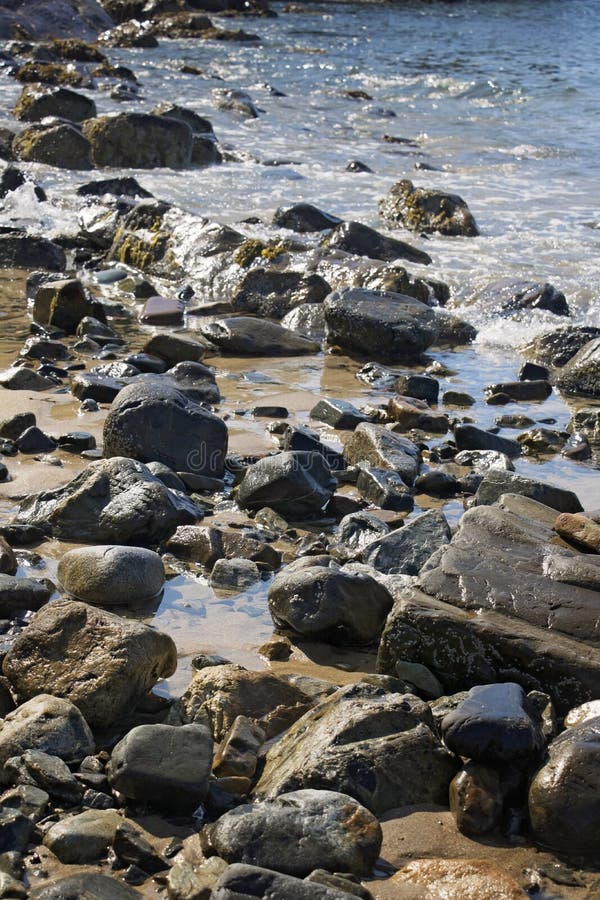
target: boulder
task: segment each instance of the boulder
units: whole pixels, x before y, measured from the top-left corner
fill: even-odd
[[[333,493],[336,483],[324,457],[319,452],[301,451],[289,451],[263,458],[248,467],[236,495],[236,500],[242,509],[257,510],[267,506],[285,517],[300,519],[319,515]]]
[[[503,437],[470,424],[460,424],[455,426],[454,433],[455,442],[459,451],[470,450],[478,450],[495,451],[504,454],[510,458],[518,457],[521,453],[521,445],[515,440]]]
[[[201,725],[193,724],[176,727],[162,724],[151,724],[134,727],[114,748],[106,771],[112,787],[129,799],[140,801],[161,810],[178,814],[192,814],[205,798],[208,790],[212,762],[213,744],[212,737],[208,729]]]
[[[385,236],[369,227],[354,221],[341,223],[333,228],[329,236],[325,238],[324,244],[332,249],[344,251],[348,253],[373,259],[387,261],[393,261],[399,259],[406,259],[415,263],[427,265],[431,263],[431,257],[426,253],[405,242]]]
[[[282,318],[281,323],[283,327],[301,334],[316,341],[322,341],[325,337],[326,328],[324,307],[322,303],[306,303],[295,307],[291,310]]]
[[[500,824],[503,810],[503,792],[500,774],[495,768],[471,762],[466,764],[457,774],[450,785],[449,798],[450,807],[455,817],[458,830],[463,834],[470,836],[476,836],[490,832]]]
[[[185,496],[169,489],[142,464],[133,460],[116,457],[111,459],[94,461],[63,487],[31,495],[21,502],[14,524],[39,526],[44,533],[60,539],[94,543],[151,544],[166,538],[180,525],[193,523],[203,516],[201,510]]]
[[[431,713],[427,704],[414,695],[393,693],[367,683],[359,683],[341,688],[303,715],[267,753],[263,771],[254,791],[258,798],[271,798],[302,788],[316,788],[339,791],[354,797],[376,815],[403,805],[434,803],[446,804],[449,784],[458,769],[458,761],[441,743],[434,733]]]
[[[417,475],[420,462],[420,451],[415,443],[389,430],[383,426],[369,423],[360,423],[351,437],[345,444],[344,451],[346,457],[351,464],[358,464],[367,463],[377,468],[392,470],[397,473],[408,487],[412,486]]]
[[[365,571],[351,572],[337,566],[304,566],[297,568],[292,564],[284,568],[275,578],[268,593],[269,609],[276,626],[313,639],[322,640],[341,645],[367,645],[378,637],[393,602],[388,590]]]
[[[231,298],[232,309],[237,312],[255,314],[259,316],[280,319],[290,311],[302,304],[321,303],[330,292],[330,286],[322,277],[314,273],[308,274],[292,271],[279,271],[260,268],[255,268],[248,272]]]
[[[225,353],[248,356],[290,356],[319,353],[320,344],[270,321],[247,316],[224,318],[201,324],[202,335]]]
[[[13,150],[18,159],[28,162],[35,162],[66,169],[83,170],[88,170],[92,168],[92,161],[89,142],[75,126],[65,122],[60,122],[49,124],[35,124],[18,134],[13,142]]]
[[[566,730],[549,745],[547,761],[536,774],[530,786],[528,802],[532,831],[537,842],[559,853],[578,857],[587,856],[596,859],[600,834],[600,811],[597,800],[600,783],[600,717],[596,717]]]
[[[13,268],[33,270],[64,271],[67,265],[65,253],[62,247],[45,238],[31,235],[7,233],[9,234],[0,234],[0,269],[7,268]]]
[[[253,898],[271,898],[280,897],[286,900],[353,900],[354,895],[338,889],[252,865],[234,864],[228,866],[215,885],[210,900],[253,900]]]
[[[525,497],[563,513],[578,513],[582,511],[582,506],[576,494],[571,491],[558,487],[553,484],[522,476],[510,471],[495,467],[486,472],[475,496],[475,504],[480,505],[490,505],[496,502],[504,494],[513,494]]]
[[[319,433],[304,426],[295,426],[289,425],[281,436],[280,443],[281,449],[287,451],[298,451],[317,452],[321,454],[332,471],[339,471],[347,468],[347,462],[343,454],[321,441]]]
[[[19,697],[26,700],[35,697],[44,689],[75,704],[92,727],[111,727],[120,717],[131,712],[137,702],[143,698],[160,678],[172,676],[177,664],[177,651],[171,638],[137,621],[122,618],[112,613],[70,600],[60,600],[47,605],[35,614],[27,628],[20,633],[4,660],[3,669]]]
[[[58,565],[57,577],[64,591],[78,600],[101,606],[139,606],[149,601],[162,591],[165,577],[163,563],[160,556],[150,549],[112,545],[96,545],[98,546],[73,549],[62,556]]]
[[[122,882],[105,875],[95,873],[88,870],[81,874],[76,874],[57,879],[48,885],[34,889],[31,893],[32,900],[80,900],[84,897],[88,900],[139,900],[139,892]]]
[[[0,373],[0,386],[5,389],[10,390],[24,390],[37,392],[47,390],[51,388],[56,388],[56,382],[39,374],[31,369],[21,366],[14,366]]]
[[[49,828],[44,837],[44,845],[64,864],[83,864],[95,862],[105,857],[114,839],[117,827],[122,820],[118,812],[112,809],[89,809],[79,814],[66,817]]]
[[[252,560],[241,558],[233,558],[229,559],[221,559],[216,562],[211,572],[210,581],[211,586],[214,590],[218,590],[239,593],[244,591],[251,587],[261,580],[261,573],[256,563]]]
[[[74,122],[81,122],[96,115],[96,106],[93,100],[68,88],[52,86],[34,86],[26,85],[23,90],[13,110],[15,117],[23,121],[36,122],[48,116],[64,119]]]
[[[600,337],[600,327],[581,325],[583,326],[569,326],[556,329],[537,336],[521,349],[526,358],[533,360],[538,363],[552,368],[564,366],[570,360],[588,343]]]
[[[554,381],[555,385],[564,393],[571,396],[578,396],[600,398],[600,338],[596,338],[583,346],[560,370],[555,376]]]
[[[10,780],[4,765],[8,759],[21,755],[31,749],[43,752],[69,762],[78,762],[95,751],[94,739],[87,723],[79,709],[71,701],[41,693],[24,703],[15,710],[7,714],[0,724],[0,783],[7,784]]]
[[[416,187],[408,178],[394,184],[379,206],[382,217],[395,224],[400,224],[409,229],[417,232],[432,233],[437,232],[444,235],[453,236],[459,235],[472,237],[480,234],[474,218],[466,203],[460,196],[439,191]]]
[[[202,359],[207,348],[205,343],[199,341],[184,335],[164,332],[155,334],[144,344],[143,352],[163,359],[170,366],[175,366],[184,362],[198,363]]]
[[[305,711],[309,699],[304,693],[287,681],[266,671],[252,672],[233,664],[206,667],[195,672],[191,682],[181,699],[183,722],[207,724],[217,742],[222,740],[238,716],[243,715],[253,719],[260,719],[272,712],[278,707],[299,708],[300,714]]]
[[[128,457],[145,463],[153,461],[161,462],[176,471],[192,472],[198,475],[220,478],[223,474],[228,435],[227,427],[223,421],[170,385],[164,383],[160,376],[149,376],[149,380],[128,385],[118,395],[113,402],[105,421],[103,432],[105,457]]]
[[[564,513],[558,516],[554,524],[554,530],[564,539],[585,551],[600,555],[600,523],[582,514],[574,514]]]
[[[438,334],[437,318],[431,309],[414,298],[399,294],[355,288],[345,288],[329,295],[324,302],[327,328],[327,339],[330,344],[336,344],[347,350],[381,361],[395,363],[402,362],[416,358],[434,342]]]
[[[357,489],[364,500],[381,508],[405,512],[411,512],[414,506],[414,500],[410,489],[396,471],[361,464],[356,483]]]
[[[429,510],[402,526],[370,543],[362,552],[361,557],[364,562],[383,574],[390,575],[417,575],[432,554],[450,542],[451,534],[447,520],[441,510]]]
[[[342,220],[330,214],[326,213],[309,203],[299,203],[287,208],[278,208],[274,214],[272,222],[274,226],[289,229],[301,233],[312,233],[327,230],[341,224]]]
[[[431,410],[427,402],[409,397],[403,396],[396,396],[389,400],[387,408],[388,416],[395,421],[394,431],[408,432],[414,429],[429,433],[444,434],[449,430],[449,421],[447,415]]]
[[[50,755],[40,750],[26,750],[22,755],[8,759],[5,764],[7,773],[17,785],[34,785],[54,800],[72,806],[81,804],[85,788],[74,776],[65,762],[57,756]]]
[[[246,534],[237,529],[220,528],[213,526],[180,526],[167,542],[166,547],[168,551],[182,558],[200,563],[211,570],[219,559],[241,558],[262,564],[272,569],[278,569],[281,563],[281,553],[268,543]]]
[[[366,510],[351,513],[343,517],[339,524],[337,535],[338,541],[347,549],[354,552],[362,551],[375,540],[389,534],[390,530],[389,526],[376,515]]]
[[[558,315],[568,316],[570,311],[564,294],[549,283],[534,282],[511,278],[504,278],[488,284],[477,296],[477,303],[492,313],[499,313],[527,309],[537,309],[546,310]]]
[[[98,167],[129,168],[151,168],[162,167],[178,169],[188,166],[191,161],[193,139],[191,128],[185,122],[172,118],[139,113],[122,113],[117,115],[106,115],[87,120],[83,127],[83,134],[89,142],[94,165]]]
[[[338,430],[354,430],[356,426],[362,422],[368,421],[368,417],[349,401],[331,398],[323,398],[311,409],[309,415],[312,419],[323,422]]]

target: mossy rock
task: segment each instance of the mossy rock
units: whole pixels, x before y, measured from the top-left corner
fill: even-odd
[[[287,242],[277,241],[270,241],[266,243],[258,239],[248,239],[240,246],[234,255],[234,261],[242,267],[246,268],[250,266],[255,259],[269,260],[270,261],[274,260],[289,249]]]
[[[52,63],[28,62],[19,68],[15,76],[17,80],[23,83],[40,83],[58,85],[64,85],[72,87],[81,87],[85,86],[90,82],[87,78],[73,68],[68,66]]]
[[[451,236],[478,236],[479,231],[474,218],[465,201],[458,195],[416,187],[410,180],[405,179],[392,186],[386,197],[380,201],[379,207],[382,217],[395,224],[400,224],[411,230],[421,233],[438,233]]]
[[[34,125],[17,135],[13,142],[13,149],[18,159],[25,161],[43,163],[60,168],[78,170],[88,170],[92,168],[89,143],[83,135],[72,125],[65,123],[61,123],[53,125]]]
[[[31,85],[26,84],[13,110],[15,117],[23,121],[39,121],[48,116],[64,119],[74,122],[80,122],[96,115],[96,106],[93,100],[67,88],[55,86]]]
[[[171,236],[169,232],[160,231],[149,237],[147,233],[137,233],[121,228],[117,232],[116,236],[108,255],[108,259],[118,261],[131,266],[141,271],[167,278],[183,277],[183,272],[174,259],[171,248]]]
[[[115,116],[107,115],[88,120],[83,127],[83,133],[91,144],[93,161],[98,167],[109,166],[119,168],[145,168],[166,167],[174,169],[180,169],[190,164],[192,151],[192,131],[186,123],[171,118],[137,113],[125,113]]]
[[[64,39],[53,39],[49,45],[50,50],[54,53],[61,59],[73,61],[88,62],[102,62],[106,61],[106,56],[94,45],[76,38],[66,38]]]

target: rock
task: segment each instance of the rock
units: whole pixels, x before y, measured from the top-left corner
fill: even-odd
[[[511,312],[516,310],[531,309],[547,310],[557,315],[568,316],[570,311],[564,294],[549,283],[534,282],[510,278],[504,278],[488,284],[477,298],[477,302],[486,307],[492,312]]]
[[[464,482],[459,480],[452,474],[439,469],[431,470],[417,477],[414,487],[416,493],[423,493],[427,495],[441,498],[454,496],[462,490],[464,490]]]
[[[105,457],[128,457],[144,462],[159,461],[176,471],[182,471],[219,478],[223,475],[228,436],[227,427],[223,421],[160,379],[150,376],[153,380],[129,385],[122,390],[112,403],[103,428],[104,452]]]
[[[293,564],[283,569],[275,578],[268,593],[269,609],[276,626],[313,639],[324,640],[339,645],[365,645],[371,643],[380,633],[393,601],[387,589],[365,571],[351,572],[332,566],[304,566],[298,569]]]
[[[55,696],[70,700],[79,708],[88,723],[94,727],[110,727],[148,693],[159,678],[172,675],[177,665],[176,647],[170,637],[134,620],[124,619],[112,613],[70,600],[59,600],[44,607],[35,614],[27,628],[18,636],[4,661],[4,671],[19,696],[24,699],[35,697],[42,686]]]
[[[544,380],[530,380],[526,381],[507,382],[489,385],[485,389],[488,396],[487,401],[489,404],[500,403],[499,394],[504,398],[502,402],[517,402],[542,401],[549,397],[552,392],[552,388],[548,381]]]
[[[371,228],[357,222],[351,221],[338,224],[325,239],[324,244],[332,249],[341,250],[351,254],[368,257],[372,259],[387,261],[393,261],[399,259],[406,259],[414,263],[427,265],[432,262],[431,257],[426,253],[405,242],[385,236]]]
[[[70,386],[71,392],[74,397],[82,401],[89,400],[93,400],[99,403],[111,403],[125,386],[126,383],[124,379],[90,373],[82,373],[71,377]]]
[[[63,271],[66,267],[66,258],[64,250],[57,244],[45,238],[26,234],[9,234],[0,234],[0,268],[12,268],[54,271]]]
[[[47,582],[42,582],[30,577],[14,577],[9,574],[0,574],[0,617],[10,619],[16,614],[29,610],[37,610],[49,600],[53,590]]]
[[[364,499],[383,509],[410,512],[414,506],[414,500],[411,492],[397,472],[391,470],[362,465],[358,474],[356,485],[359,492]]]
[[[20,812],[16,809],[4,808],[0,808],[0,852],[3,854],[7,853],[24,854],[32,836],[33,828],[33,823]]]
[[[384,199],[378,204],[382,217],[395,224],[400,224],[409,229],[418,232],[432,233],[437,232],[444,235],[453,236],[459,235],[472,237],[480,234],[473,216],[464,200],[459,195],[416,187],[408,178],[394,184]]]
[[[238,593],[246,590],[261,580],[261,574],[257,564],[250,559],[221,559],[216,562],[211,573],[210,582],[212,588],[216,590],[232,591]]]
[[[174,299],[157,296],[148,298],[139,315],[140,323],[151,326],[172,325],[183,324],[184,316],[184,304],[178,299]]]
[[[218,880],[211,895],[212,900],[252,900],[252,898],[271,898],[280,897],[286,900],[352,900],[353,895],[331,887],[317,884],[267,869],[251,865],[231,864],[224,872]]]
[[[478,762],[494,764],[516,763],[525,764],[545,746],[536,709],[528,702],[523,687],[514,683],[475,686],[460,704],[445,716],[441,723],[442,736],[447,746],[458,755]]]
[[[91,181],[77,187],[76,193],[80,196],[85,196],[102,197],[107,194],[118,197],[127,196],[148,199],[154,197],[151,193],[142,187],[134,177],[130,176],[125,176]]]
[[[151,111],[152,115],[162,116],[179,120],[185,122],[191,129],[194,134],[207,134],[214,135],[213,126],[209,120],[199,115],[191,109],[185,108],[175,104],[161,103]]]
[[[189,814],[193,813],[206,797],[211,768],[213,743],[210,733],[204,726],[193,724],[175,727],[168,725],[157,724],[136,726],[113,749],[107,771],[111,786],[129,799],[140,801],[167,812]]]
[[[479,474],[485,474],[492,469],[497,469],[501,471],[514,471],[514,465],[506,454],[492,450],[465,450],[456,454],[453,461],[458,465],[471,467],[473,471]]]
[[[454,429],[454,437],[458,450],[493,450],[504,454],[510,458],[518,457],[521,453],[521,446],[517,441],[499,436],[470,424],[459,424]]]
[[[0,422],[0,437],[10,440],[15,441],[26,429],[36,425],[36,418],[34,414],[29,412],[23,412],[15,414]]]
[[[600,700],[594,700],[577,707],[569,711],[565,717],[563,723],[565,728],[569,728],[583,723],[600,716]]]
[[[184,122],[172,118],[139,113],[123,113],[116,115],[106,115],[87,120],[83,127],[83,133],[91,147],[91,153],[94,164],[99,167],[128,168],[150,168],[163,167],[178,169],[188,166],[191,161],[193,139],[191,128]]]
[[[51,437],[47,435],[36,426],[31,426],[22,433],[16,442],[18,448],[21,453],[36,453],[40,452],[44,453],[54,451],[57,446],[57,442]]]
[[[417,897],[443,897],[447,900],[465,900],[473,898],[480,900],[525,900],[529,896],[509,874],[501,868],[483,859],[418,859],[410,862],[391,877],[392,890],[409,891],[412,885],[417,893],[401,893],[396,896]]]
[[[77,874],[58,879],[46,886],[34,889],[31,894],[32,900],[80,900],[84,897],[90,900],[139,900],[139,892],[125,884],[110,877],[92,872],[86,871],[82,874]]]
[[[410,487],[414,482],[419,469],[420,455],[418,448],[413,442],[390,431],[383,426],[369,423],[361,423],[356,429],[345,445],[344,452],[349,462],[355,464],[368,463],[377,468],[390,469],[399,474],[406,485]]]
[[[169,900],[201,900],[211,897],[211,893],[219,878],[228,867],[226,862],[218,857],[211,857],[200,865],[194,865],[184,860],[177,860],[167,873],[167,889]]]
[[[87,317],[98,317],[104,325],[106,319],[101,304],[90,299],[80,281],[76,279],[50,281],[41,285],[36,292],[33,310],[34,321],[71,334],[75,334],[82,320]]]
[[[118,825],[113,842],[113,850],[120,863],[135,866],[145,874],[154,874],[168,869],[169,865],[154,849],[149,841],[134,827],[129,822],[125,821]]]
[[[13,143],[13,149],[17,158],[24,161],[42,163],[64,169],[87,170],[92,169],[92,161],[89,142],[75,126],[65,121],[51,124],[38,124],[32,125],[17,135]]]
[[[332,495],[336,482],[323,456],[319,452],[289,451],[261,459],[247,469],[236,495],[236,500],[242,509],[257,510],[267,505],[287,518],[301,519],[319,515],[321,511]]]
[[[404,374],[396,377],[394,385],[395,390],[398,394],[423,400],[429,403],[437,403],[439,394],[439,381],[427,375]]]
[[[231,529],[206,526],[183,526],[177,529],[166,545],[167,550],[183,558],[200,563],[211,569],[219,559],[245,558],[260,563],[274,570],[278,569],[281,563],[281,553],[267,543],[242,533],[237,529]]]
[[[325,337],[326,328],[324,307],[322,303],[305,303],[295,307],[283,316],[281,323],[282,327],[299,333],[318,342],[322,341]]]
[[[432,411],[426,401],[414,399],[410,397],[399,396],[389,399],[387,410],[388,416],[396,422],[393,430],[404,432],[414,429],[430,433],[445,434],[450,427],[448,418],[445,414]]]
[[[49,116],[70,120],[72,122],[79,122],[96,115],[96,106],[93,100],[81,94],[63,87],[44,87],[39,85],[33,86],[26,85],[23,90],[13,110],[15,117],[23,121],[35,122]]]
[[[234,311],[238,312],[255,314],[261,317],[280,319],[293,309],[303,304],[321,303],[331,290],[327,282],[320,276],[314,273],[308,274],[292,271],[280,271],[256,268],[248,272],[231,298],[231,304]]]
[[[65,486],[31,495],[21,502],[14,524],[39,526],[46,534],[64,540],[97,543],[126,543],[153,544],[169,536],[178,525],[194,523],[202,514],[198,507],[186,497],[170,490],[143,465],[133,460],[116,457],[108,460],[98,460],[90,464]]]
[[[241,715],[258,720],[273,712],[277,707],[298,708],[299,714],[305,711],[309,700],[303,692],[285,680],[266,671],[252,672],[232,663],[204,668],[195,672],[191,682],[181,699],[181,705],[184,721],[190,723],[200,722],[209,726],[215,740],[221,741],[231,728],[236,718]]]
[[[447,802],[448,786],[457,769],[455,758],[443,747],[432,731],[433,724],[428,705],[413,695],[392,693],[366,683],[345,686],[327,697],[295,723],[267,753],[263,772],[255,788],[256,796],[271,798],[291,790],[315,787],[339,791],[354,797],[377,815],[395,807],[411,804]]]
[[[58,566],[57,577],[64,590],[78,600],[101,606],[138,606],[143,605],[160,593],[164,584],[164,568],[160,556],[153,551],[143,548],[112,545],[99,545],[92,547],[79,548],[69,551],[61,557]]]
[[[213,91],[218,109],[233,112],[245,118],[258,118],[259,112],[249,95],[245,92],[240,90],[221,89],[217,89]]]
[[[362,551],[375,540],[384,536],[390,532],[389,526],[376,515],[368,511],[353,512],[343,517],[339,524],[337,535],[338,540],[343,546],[352,551]]]
[[[347,463],[343,455],[330,447],[319,439],[319,434],[303,426],[290,426],[285,429],[281,439],[281,448],[286,451],[296,451],[319,452],[325,459],[327,464],[332,471],[339,471],[347,468]]]
[[[144,345],[144,353],[156,356],[164,360],[171,367],[183,362],[200,362],[206,350],[206,344],[179,334],[165,333],[159,333],[152,336]]]
[[[39,392],[47,390],[51,388],[56,388],[56,382],[22,366],[14,366],[0,373],[0,386],[8,390],[23,390]]]
[[[475,399],[469,393],[457,391],[449,390],[444,392],[442,399],[444,404],[447,405],[461,407],[469,407],[475,404]]]
[[[287,208],[280,208],[276,210],[272,222],[274,226],[289,229],[301,233],[310,233],[330,229],[342,223],[342,220],[321,210],[309,203],[299,203]]]
[[[582,548],[584,551],[599,554],[600,552],[600,524],[584,515],[564,513],[558,516],[554,524],[554,530],[563,538]]]
[[[4,770],[4,765],[8,759],[21,755],[28,750],[41,751],[69,762],[75,762],[94,752],[94,740],[89,727],[78,708],[67,700],[45,694],[39,694],[32,699],[22,704],[15,710],[7,714],[0,725],[0,760],[2,767],[0,774],[0,782],[5,784],[9,782],[8,773]]]
[[[45,792],[56,801],[65,803],[69,805],[76,805],[80,803],[85,789],[72,774],[64,761],[58,757],[34,749],[27,750],[20,756],[10,758],[5,762],[6,772],[15,784],[33,784]]]
[[[237,355],[262,356],[289,356],[318,353],[320,349],[319,344],[303,336],[288,330],[273,322],[253,317],[240,316],[220,319],[200,325],[203,336],[226,353]]]
[[[554,384],[564,393],[569,395],[600,398],[600,338],[596,338],[583,346],[560,370],[554,379]]]
[[[381,291],[373,291],[357,288],[347,288],[334,292],[324,301],[326,322],[328,330],[327,340],[331,344],[339,344],[342,348],[383,361],[399,363],[417,357],[433,343],[437,335],[437,320],[431,309],[413,298],[404,295]]]
[[[490,505],[494,503],[504,494],[517,494],[534,500],[559,512],[570,513],[578,513],[582,511],[582,506],[577,496],[572,492],[545,482],[519,475],[513,472],[494,468],[487,472],[476,493],[475,501],[476,505]]]
[[[478,836],[492,831],[500,822],[503,804],[500,776],[495,769],[478,764],[467,763],[451,782],[449,794],[449,803],[456,820],[457,827],[461,833],[470,836]]]
[[[0,11],[0,39],[7,40],[18,36],[22,39],[37,41],[53,37],[59,34],[65,37],[74,37],[86,40],[94,40],[99,32],[110,27],[112,23],[110,17],[95,0],[69,0],[63,3],[55,3],[51,5],[33,3],[29,0],[14,0]]]
[[[532,359],[541,364],[552,368],[564,366],[570,360],[589,342],[600,337],[600,328],[591,326],[568,326],[539,335],[520,350],[528,359]]]
[[[368,421],[368,417],[350,402],[332,398],[323,398],[311,409],[309,415],[312,419],[323,422],[338,430],[354,430],[355,427],[362,422]]]
[[[453,348],[470,344],[475,341],[478,333],[477,329],[470,323],[445,311],[442,313],[437,310],[438,330],[437,345],[443,347],[449,347]]]
[[[18,567],[18,561],[12,549],[3,537],[0,537],[0,573],[4,576],[13,576],[16,574]]]
[[[382,838],[381,828],[375,817],[366,809],[347,795],[327,790],[299,790],[262,803],[254,803],[239,807],[223,816],[215,823],[206,827],[200,837],[206,853],[216,854],[230,862],[251,863],[298,877],[306,876],[315,868],[323,867],[334,870],[349,871],[362,876],[370,874],[380,849]]]
[[[246,777],[251,779],[255,773],[258,761],[258,752],[265,741],[265,733],[262,728],[250,719],[243,716],[238,716],[217,751],[213,764],[213,770],[217,777]]]
[[[114,839],[116,829],[121,819],[116,810],[87,810],[77,815],[66,817],[49,829],[44,838],[44,843],[63,864],[82,864],[96,862],[105,856]]]
[[[38,788],[28,784],[23,784],[9,789],[2,794],[2,806],[9,807],[17,809],[32,822],[36,823],[44,817],[50,800],[48,793]]]
[[[363,561],[383,574],[404,575],[417,575],[430,556],[441,547],[450,542],[451,532],[445,517],[440,510],[429,510],[400,528],[394,530],[368,545],[361,554]]]
[[[600,718],[594,718],[566,730],[548,746],[548,760],[537,773],[530,786],[528,804],[532,830],[537,842],[561,854],[567,854],[577,857],[596,857],[600,824],[600,813],[596,800],[600,775],[599,741],[600,733]]]

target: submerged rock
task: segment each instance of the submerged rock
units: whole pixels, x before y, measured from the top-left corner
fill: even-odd
[[[536,309],[547,310],[557,315],[569,316],[570,311],[564,294],[549,283],[535,282],[506,278],[489,283],[477,298],[477,302],[494,312],[508,312],[524,309]]]
[[[407,178],[392,186],[385,198],[380,203],[380,213],[386,219],[396,224],[401,224],[413,231],[429,233],[437,232],[451,236],[460,235],[473,237],[480,234],[474,218],[466,203],[460,196],[439,191],[417,187]]]
[[[33,86],[26,85],[23,90],[13,110],[15,117],[23,121],[36,122],[47,116],[52,116],[76,122],[80,122],[96,115],[96,106],[93,100],[72,90],[62,87],[44,87],[39,85]]]

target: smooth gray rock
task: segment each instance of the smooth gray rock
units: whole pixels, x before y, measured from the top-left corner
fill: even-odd
[[[26,429],[36,425],[36,418],[34,414],[29,412],[21,412],[10,416],[8,419],[3,419],[0,423],[0,437],[9,440],[16,441],[19,437]]]
[[[521,446],[517,441],[494,434],[469,424],[461,424],[454,427],[454,434],[456,445],[459,451],[472,450],[479,450],[496,451],[504,454],[510,458],[518,457],[521,453]]]
[[[429,510],[401,527],[392,531],[370,544],[363,550],[361,557],[364,562],[383,574],[417,575],[430,556],[442,546],[449,543],[451,534],[447,520],[440,510]]]
[[[254,900],[254,898],[285,898],[285,900],[352,900],[353,895],[329,886],[317,884],[257,866],[234,863],[228,867],[218,880],[211,895],[211,900]]]
[[[345,445],[344,452],[349,462],[353,464],[367,463],[377,468],[393,470],[400,475],[406,485],[411,488],[418,473],[420,461],[420,453],[418,447],[412,441],[393,432],[383,426],[369,423],[360,423]]]
[[[292,356],[319,353],[321,344],[268,320],[245,316],[218,319],[200,326],[203,336],[225,353],[247,356]]]
[[[522,476],[510,471],[494,468],[487,472],[477,491],[475,498],[476,505],[490,505],[498,501],[503,494],[516,494],[529,498],[563,513],[576,513],[581,512],[583,508],[576,494],[563,488],[558,487],[553,484]]]
[[[335,871],[348,871],[358,875],[369,875],[378,856],[382,840],[381,828],[374,815],[348,795],[328,790],[307,789],[283,794],[273,800],[241,806],[225,814],[215,823],[206,827],[200,836],[205,853],[218,855],[230,862],[251,863],[298,877],[307,876],[314,868],[325,868]]]
[[[0,373],[0,387],[9,390],[24,390],[37,392],[57,388],[56,382],[28,368],[20,366],[14,366],[1,372]]]
[[[206,344],[185,335],[164,332],[153,335],[144,345],[143,353],[159,357],[171,366],[184,362],[200,362],[206,350]]]
[[[212,589],[240,592],[245,590],[260,581],[261,577],[260,569],[254,561],[242,558],[218,559],[211,572],[210,581]]]
[[[368,421],[368,417],[363,413],[353,404],[347,401],[333,398],[323,398],[311,409],[309,414],[312,419],[323,422],[338,430],[353,430],[359,423]]]
[[[239,505],[242,509],[257,510],[267,506],[287,518],[295,518],[300,519],[318,515],[329,500],[337,483],[323,456],[318,452],[290,451],[263,458],[248,468],[235,496]]]
[[[64,590],[77,599],[100,606],[133,606],[142,605],[157,595],[163,588],[165,576],[161,557],[155,552],[145,548],[135,548],[116,545],[98,545],[71,550],[62,556],[58,564],[57,577]]]
[[[202,725],[191,724],[178,727],[160,724],[134,727],[113,749],[107,771],[111,786],[129,799],[141,801],[164,811],[191,814],[206,797],[211,770],[213,747],[212,737],[208,729]]]
[[[95,862],[105,857],[114,839],[117,827],[122,820],[117,810],[100,810],[90,809],[76,815],[66,817],[50,828],[45,834],[43,843],[64,864],[83,864]]]

